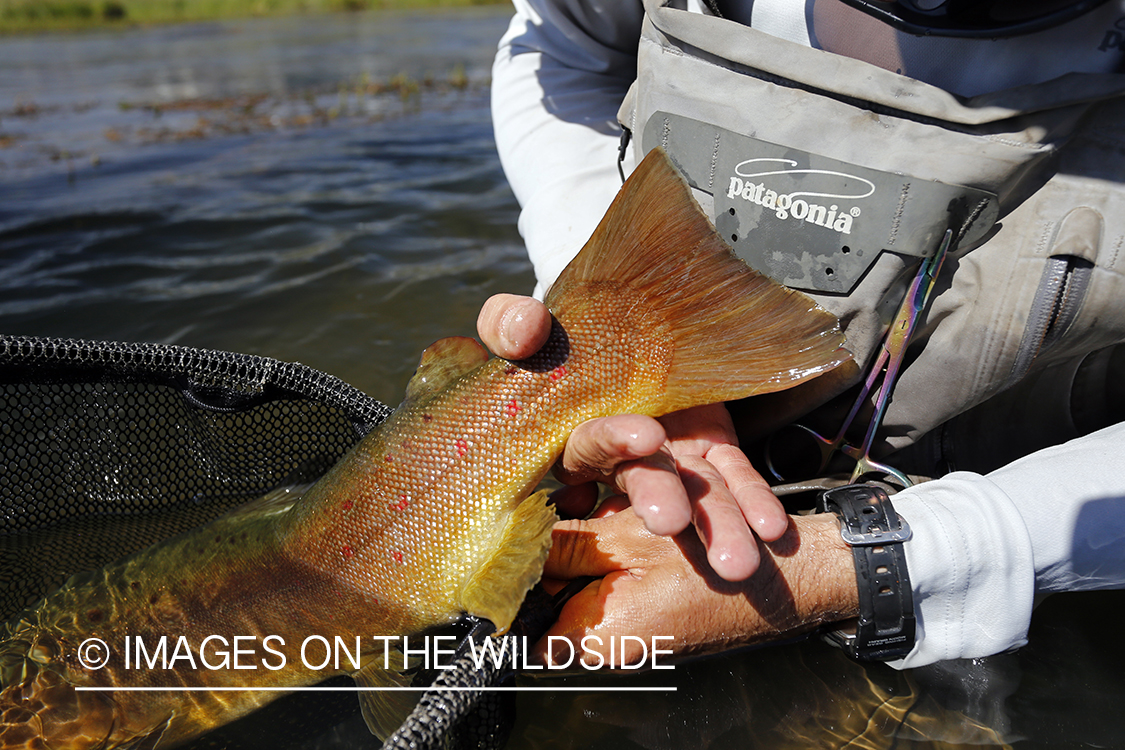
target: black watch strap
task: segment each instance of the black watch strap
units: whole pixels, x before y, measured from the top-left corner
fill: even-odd
[[[886,492],[876,486],[859,484],[843,486],[823,492],[818,500],[818,512],[834,512],[840,518],[842,539],[853,549],[858,587],[860,615],[853,628],[846,626],[827,631],[824,638],[845,649],[855,659],[885,661],[903,657],[911,651],[915,642],[915,620],[912,591],[902,543],[910,539],[911,532],[907,523],[897,515]]]

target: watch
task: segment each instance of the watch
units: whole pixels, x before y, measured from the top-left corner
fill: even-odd
[[[916,626],[911,585],[907,570],[903,544],[911,538],[911,530],[906,521],[897,515],[886,492],[877,486],[857,484],[830,489],[821,494],[817,503],[817,512],[834,512],[839,518],[842,539],[852,548],[859,594],[859,618],[824,632],[825,640],[839,646],[855,659],[887,661],[903,657],[911,651],[915,642]]]

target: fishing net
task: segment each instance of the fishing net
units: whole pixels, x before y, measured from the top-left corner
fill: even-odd
[[[301,365],[248,355],[161,345],[104,343],[0,335],[0,622],[54,589],[75,572],[92,569],[213,519],[231,508],[282,486],[314,481],[391,410],[338,379]]]
[[[236,506],[279,488],[314,482],[392,409],[340,380],[302,365],[249,355],[162,345],[78,341],[0,335],[0,624],[61,585],[71,574],[96,568],[213,519]],[[356,697],[342,693],[319,693],[312,696],[289,696],[191,743],[190,750],[271,747],[320,747],[325,735],[308,727],[335,727],[345,716],[359,717]],[[389,742],[392,747],[496,747],[502,744],[511,722],[497,714],[496,703],[467,692],[459,705],[421,705]],[[470,687],[502,679],[500,672],[476,674],[464,667],[443,677],[448,682]],[[348,684],[351,679],[334,677],[334,684]],[[360,742],[367,732],[359,720]]]

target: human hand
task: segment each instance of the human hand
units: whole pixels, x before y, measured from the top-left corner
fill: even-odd
[[[486,300],[478,316],[477,331],[486,347],[499,357],[515,360],[526,359],[539,350],[546,342],[551,330],[551,314],[543,303],[531,297],[508,294],[497,294]]]
[[[597,495],[590,480],[604,481],[629,498],[634,510],[652,534],[674,536],[693,524],[702,540],[710,567],[727,581],[743,581],[758,569],[760,558],[755,534],[764,541],[776,541],[788,528],[788,519],[780,502],[738,447],[730,416],[723,404],[690,408],[655,420],[635,414],[595,419],[580,425],[572,434],[554,474],[568,487],[559,491],[556,503],[562,511],[578,517],[588,514]]]
[[[758,568],[760,557],[755,535],[766,541],[778,540],[788,527],[788,519],[781,504],[739,448],[729,414],[721,403],[689,409],[656,419],[639,415],[622,415],[591,420],[573,431],[555,474],[567,486],[553,497],[561,513],[576,516],[587,515],[598,497],[593,480],[608,483],[627,496],[648,530],[658,535],[675,535],[693,523],[702,537],[709,565],[724,579],[737,582],[750,576]],[[478,331],[485,344],[498,355],[512,359],[527,358],[542,346],[550,332],[551,316],[544,305],[528,297],[497,295],[486,301],[478,319]]]
[[[555,624],[535,647],[539,660],[547,664],[551,636],[567,638],[586,665],[610,664],[610,643],[616,643],[612,665],[636,664],[644,658],[640,643],[621,636],[634,636],[653,648],[653,636],[671,636],[656,642],[656,648],[671,649],[676,656],[694,655],[791,636],[812,629],[821,623],[846,619],[858,614],[858,596],[851,551],[840,537],[837,521],[833,515],[792,516],[782,537],[771,543],[759,542],[761,561],[759,572],[746,582],[723,581],[704,563],[705,553],[697,535],[690,529],[671,539],[649,533],[623,497],[608,498],[593,519],[558,522],[544,573],[546,585],[583,576],[599,577],[568,601]],[[555,642],[551,651],[555,664],[571,655]]]

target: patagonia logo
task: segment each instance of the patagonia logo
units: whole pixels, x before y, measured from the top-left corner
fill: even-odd
[[[731,199],[739,198],[772,211],[779,220],[793,219],[827,228],[839,234],[850,234],[854,220],[862,214],[860,207],[844,205],[844,201],[853,201],[868,197],[875,192],[875,183],[858,176],[831,170],[799,168],[796,161],[784,158],[762,157],[743,161],[736,166],[728,186],[727,197]],[[800,181],[800,190],[786,189],[796,181]]]

